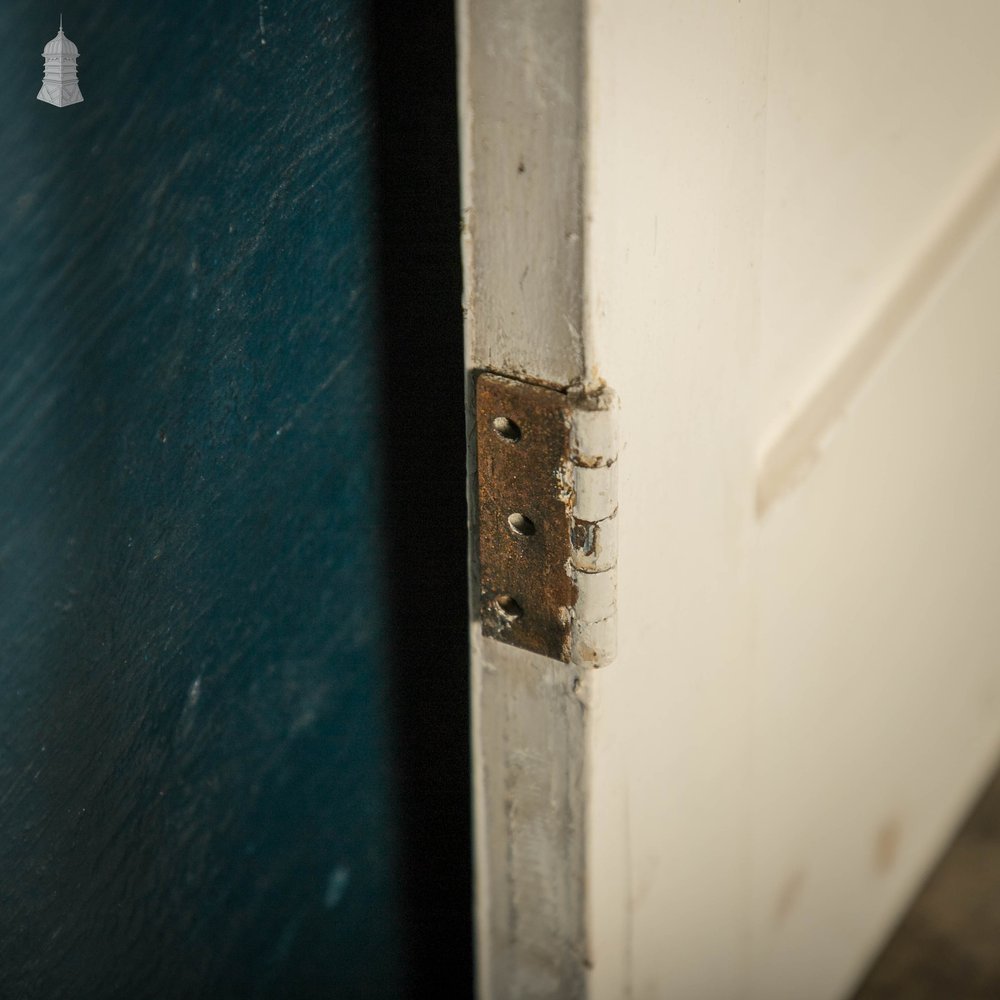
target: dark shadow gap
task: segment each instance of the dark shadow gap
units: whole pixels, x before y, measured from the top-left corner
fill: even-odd
[[[392,676],[398,786],[400,790],[404,911],[412,996],[473,995],[471,823],[467,625],[464,380],[462,340],[459,171],[454,10],[451,0],[422,4],[376,0],[370,6],[375,79],[378,240],[380,282],[385,501],[391,618]]]

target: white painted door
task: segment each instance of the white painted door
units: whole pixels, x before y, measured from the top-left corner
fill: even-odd
[[[991,0],[763,1],[460,0],[468,367],[561,385],[607,383],[619,396],[617,660],[601,670],[555,662],[482,637],[472,620],[480,992],[483,997],[563,996],[788,1000],[846,998],[995,764],[1000,744],[1000,529],[1000,323],[1000,7]]]

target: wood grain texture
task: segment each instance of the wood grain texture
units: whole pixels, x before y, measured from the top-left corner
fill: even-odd
[[[0,866],[0,994],[19,998],[399,996],[401,974],[386,711],[371,250],[370,115],[361,4],[307,2],[290,7],[216,3],[91,4],[65,15],[79,46],[85,104],[60,110],[36,101],[42,45],[54,28],[37,4],[17,0],[0,13],[6,55],[0,62],[0,352]]]

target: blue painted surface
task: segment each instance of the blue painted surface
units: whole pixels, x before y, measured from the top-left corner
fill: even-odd
[[[163,0],[63,4],[66,34],[79,46],[82,104],[61,110],[37,101],[43,45],[55,32],[59,10],[30,0],[7,0],[0,15],[0,841],[0,997],[396,996],[403,978],[387,692],[373,245],[370,93],[362,4],[353,0],[275,4]]]

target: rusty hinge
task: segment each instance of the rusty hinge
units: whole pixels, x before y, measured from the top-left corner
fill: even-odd
[[[617,481],[614,394],[607,389],[561,391],[483,372],[476,381],[480,604],[483,634],[507,643],[566,662],[606,665],[614,658],[617,546]]]

